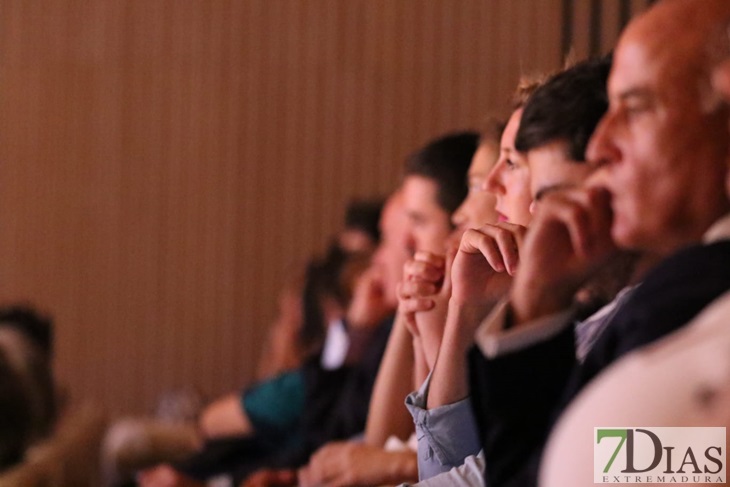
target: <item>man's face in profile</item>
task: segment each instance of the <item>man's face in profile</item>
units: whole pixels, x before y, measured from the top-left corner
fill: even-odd
[[[405,208],[408,221],[408,240],[412,251],[426,251],[440,255],[445,253],[446,241],[451,231],[450,216],[439,204],[437,198],[438,187],[436,182],[432,179],[417,175],[410,175],[405,178],[402,189]]]
[[[611,194],[614,217],[611,235],[619,246],[663,254],[670,253],[689,242],[698,241],[703,233],[722,213],[724,192],[717,187],[727,147],[722,135],[717,135],[717,116],[703,111],[700,94],[701,70],[694,67],[699,61],[691,56],[693,47],[697,45],[696,33],[681,29],[680,22],[666,22],[666,16],[652,15],[639,19],[627,29],[617,48],[608,85],[610,107],[595,132],[588,150],[588,160],[602,164],[600,179]],[[665,41],[668,35],[678,41],[669,45]]]

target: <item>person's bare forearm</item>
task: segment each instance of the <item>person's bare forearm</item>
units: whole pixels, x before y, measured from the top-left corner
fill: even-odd
[[[414,377],[413,390],[419,390],[422,384],[423,384],[431,370],[426,360],[421,339],[418,337],[413,337],[414,365]]]
[[[427,410],[457,402],[468,397],[469,391],[467,372],[467,351],[473,343],[473,331],[476,327],[475,323],[483,318],[483,310],[477,310],[464,306],[459,306],[450,301],[445,332],[433,371],[427,399]]]
[[[374,446],[383,446],[389,436],[396,436],[403,440],[407,439],[413,431],[413,425],[412,418],[403,404],[404,398],[412,390],[413,376],[414,361],[411,336],[400,314],[397,314],[386,349],[378,372],[371,399],[365,433],[365,442]]]
[[[201,414],[199,422],[199,428],[203,436],[207,439],[229,436],[247,436],[254,433],[254,429],[249,418],[241,404],[239,394],[233,393],[218,399],[206,407]]]

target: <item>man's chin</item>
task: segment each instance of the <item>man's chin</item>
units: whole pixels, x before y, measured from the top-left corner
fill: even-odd
[[[640,238],[636,231],[629,225],[622,222],[620,218],[614,215],[614,220],[611,229],[611,237],[615,244],[620,249],[630,251],[640,249]]]
[[[650,234],[646,232],[644,227],[635,227],[623,226],[614,223],[611,234],[613,241],[617,248],[623,251],[638,253],[648,255],[658,256],[667,254],[666,249],[661,245],[665,242],[659,242]]]

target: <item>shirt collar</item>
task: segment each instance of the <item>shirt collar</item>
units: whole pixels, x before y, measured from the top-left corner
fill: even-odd
[[[703,236],[703,243],[708,244],[722,240],[726,240],[730,239],[730,213],[728,213],[713,224]]]

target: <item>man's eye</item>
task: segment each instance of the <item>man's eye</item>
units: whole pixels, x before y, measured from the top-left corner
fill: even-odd
[[[639,115],[647,111],[648,107],[645,103],[633,103],[624,105],[623,110],[624,113],[627,118],[631,118]]]
[[[424,221],[423,217],[420,215],[409,215],[409,218],[411,222],[414,226],[422,225]]]

